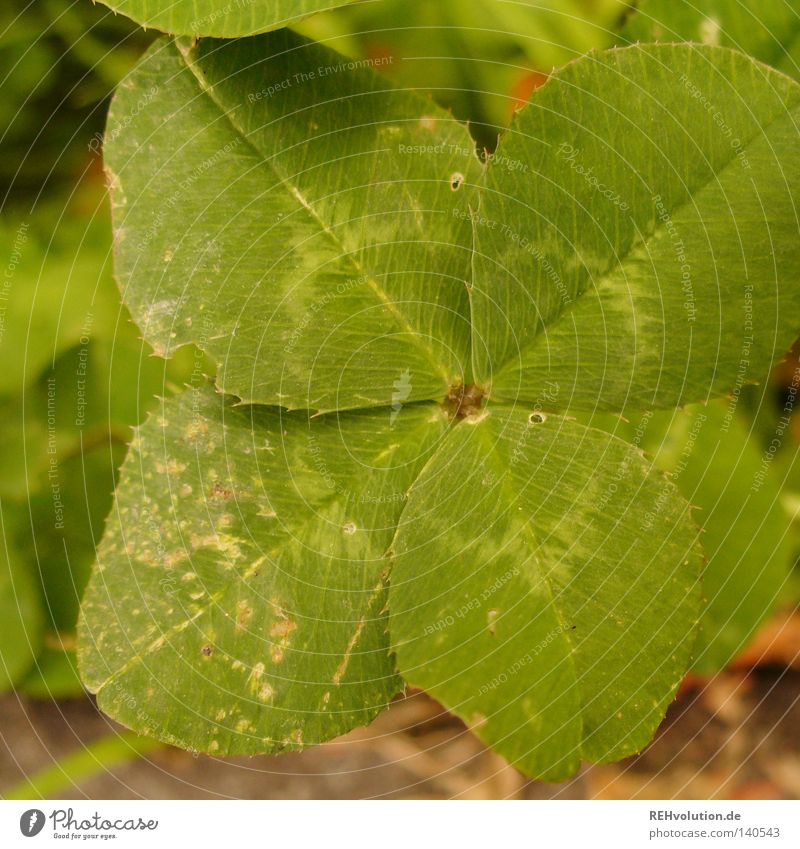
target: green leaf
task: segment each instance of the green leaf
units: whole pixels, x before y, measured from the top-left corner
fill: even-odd
[[[404,369],[412,374],[408,401],[442,397],[467,369],[469,333],[467,291],[471,239],[469,222],[452,216],[454,194],[466,192],[480,170],[467,131],[449,116],[418,95],[393,90],[376,75],[288,32],[223,44],[205,40],[195,47],[158,42],[112,105],[106,149],[118,243],[116,270],[133,316],[156,351],[169,356],[177,346],[193,341],[217,362],[219,387],[246,400],[321,410],[391,404],[395,381]],[[438,155],[421,155],[409,148],[422,142],[442,148]]]
[[[670,407],[722,394],[736,386],[742,359],[748,359],[743,381],[758,381],[796,336],[800,255],[796,209],[800,195],[800,146],[797,139],[800,87],[783,76],[728,50],[677,45],[636,47],[593,55],[566,67],[536,93],[499,149],[504,157],[529,167],[524,177],[508,168],[489,169],[480,214],[475,217],[476,257],[472,295],[475,378],[501,400],[540,399],[549,381],[559,383],[558,408],[620,410],[624,408]]]
[[[745,648],[757,629],[774,609],[793,565],[793,543],[789,530],[790,521],[781,502],[779,483],[765,452],[734,411],[734,403],[718,401],[705,407],[690,407],[686,412],[643,414],[628,424],[604,422],[594,417],[591,424],[606,427],[618,436],[630,439],[655,456],[655,463],[667,472],[684,497],[696,508],[692,515],[702,530],[702,541],[708,560],[703,572],[704,604],[692,668],[699,673],[713,673],[722,669]],[[648,530],[653,517],[645,516],[644,527]]]
[[[401,674],[413,685],[422,687],[470,724],[475,733],[525,773],[556,781],[575,772],[581,758],[593,761],[615,760],[640,750],[650,740],[680,682],[690,656],[700,601],[700,553],[686,503],[663,475],[653,471],[640,452],[620,440],[559,417],[494,407],[455,428],[414,485],[395,540],[390,595],[390,628]],[[664,506],[647,533],[642,533],[642,517],[657,503]]]
[[[622,37],[627,42],[660,42],[691,41],[709,45],[735,48],[788,74],[796,79],[800,79],[800,4],[795,0],[704,0],[703,4],[692,0],[643,0],[628,19],[622,31]]]
[[[117,266],[126,300],[149,341],[163,354],[192,341],[217,360],[220,388],[250,401],[321,410],[390,404],[399,364],[412,375],[410,400],[441,399],[451,384],[470,380],[468,335],[471,324],[473,376],[496,400],[537,402],[551,381],[560,385],[556,409],[668,407],[722,394],[735,386],[745,345],[750,359],[743,381],[757,381],[794,338],[799,297],[793,283],[800,261],[796,201],[800,194],[800,153],[795,126],[800,86],[731,50],[683,45],[636,47],[590,56],[564,68],[537,92],[481,175],[464,130],[415,95],[393,91],[372,73],[286,32],[256,39],[176,48],[160,41],[113,103],[107,149],[119,245]],[[344,70],[303,83],[301,74],[338,65]],[[135,106],[154,91],[144,109]]]
[[[614,41],[613,27],[625,10],[625,0],[472,0],[468,4],[461,0],[385,0],[343,6],[327,14],[314,16],[296,27],[301,33],[351,57],[381,57],[379,70],[399,86],[432,92],[439,102],[451,109],[460,120],[469,121],[476,138],[490,149],[496,146],[498,129],[507,126],[513,113],[533,85],[542,81],[546,74],[594,48],[610,47]]]
[[[256,407],[235,406],[206,388],[172,398],[140,429],[121,472],[116,504],[98,554],[98,565],[83,601],[79,655],[82,677],[106,712],[130,727],[184,747],[223,754],[277,751],[322,741],[371,720],[402,686],[389,657],[385,603],[389,562],[385,557],[409,486],[448,425],[445,415],[430,405],[408,405],[396,414],[390,409],[315,418]]]
[[[666,406],[716,394],[760,377],[792,340],[798,263],[797,84],[733,51],[687,45],[638,47],[589,56],[561,71],[537,93],[487,164],[477,161],[465,129],[422,97],[390,88],[372,72],[287,32],[233,42],[158,42],[116,97],[109,122],[107,153],[122,294],[150,344],[167,355],[192,342],[216,360],[218,388],[259,408],[196,390],[171,401],[140,430],[122,474],[115,507],[84,602],[79,654],[83,677],[106,712],[133,728],[185,747],[223,753],[272,751],[322,740],[369,720],[401,685],[389,652],[385,606],[390,566],[391,639],[403,677],[431,692],[522,770],[552,779],[568,775],[581,759],[608,761],[639,750],[648,742],[689,663],[700,606],[700,554],[685,500],[636,450],[592,428],[536,411]],[[614,202],[591,178],[626,192]]]
[[[131,18],[146,28],[154,28],[170,34],[194,36],[208,36],[231,38],[251,35],[288,26],[312,14],[356,2],[354,0],[260,0],[101,0],[106,6]]]

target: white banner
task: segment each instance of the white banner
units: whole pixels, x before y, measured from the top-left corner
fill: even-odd
[[[416,846],[488,849],[531,849],[535,847],[613,847],[619,849],[649,846],[800,847],[800,802],[751,801],[743,802],[568,801],[544,802],[475,802],[209,801],[97,801],[18,802],[0,801],[0,847],[12,847],[93,842],[124,846],[154,847],[219,846],[299,847],[405,849]]]

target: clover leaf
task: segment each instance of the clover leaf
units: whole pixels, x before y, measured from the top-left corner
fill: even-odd
[[[687,501],[635,446],[570,418],[568,412],[672,407],[722,394],[761,377],[794,339],[799,260],[797,119],[800,88],[788,78],[730,50],[686,45],[640,46],[589,55],[558,72],[534,95],[492,155],[477,155],[466,128],[418,94],[393,88],[370,70],[286,31],[235,42],[159,40],[114,99],[105,143],[116,239],[116,268],[125,301],[149,344],[166,356],[192,342],[216,361],[216,387],[197,380],[140,428],[122,470],[114,508],[83,606],[79,654],[84,679],[106,711],[133,728],[188,748],[223,754],[300,748],[369,721],[405,683],[424,687],[525,773],[556,780],[573,773],[581,759],[605,762],[640,750],[651,737],[691,660],[701,602],[702,553]]]

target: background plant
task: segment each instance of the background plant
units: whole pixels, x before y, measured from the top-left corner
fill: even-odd
[[[774,600],[782,580],[782,576],[785,576],[787,568],[787,556],[785,551],[781,550],[781,554],[777,552],[763,567],[765,574],[772,576],[761,583],[754,585],[755,588],[760,588],[762,593],[759,601],[750,608],[749,612],[741,610],[748,605],[741,605],[741,598],[732,592],[730,596],[730,607],[733,608],[733,612],[729,611],[723,613],[723,619],[729,626],[732,621],[734,624],[734,634],[728,633],[724,647],[713,663],[709,661],[707,668],[711,668],[716,664],[721,664],[724,662],[723,657],[729,656],[731,652],[735,650],[752,630],[760,619],[769,609]],[[220,254],[215,258],[219,262],[225,262],[226,258],[224,251],[225,245],[217,245],[213,240],[212,242],[203,244],[203,249],[195,259],[195,270],[198,265],[201,266],[207,261],[213,270],[214,251],[218,250]],[[767,487],[767,494],[760,503],[759,509],[765,511],[765,515],[771,516],[771,521],[775,523],[772,527],[778,527],[780,524],[780,516],[774,505],[775,500],[777,493],[777,486],[770,483]],[[677,481],[683,492],[686,497],[695,502],[700,499],[692,499],[692,492],[689,492],[690,484],[684,484],[682,480],[688,480],[691,476],[682,472],[678,477]],[[300,742],[296,739],[292,739],[292,734],[296,728],[295,727],[287,728],[285,745],[293,746]],[[169,341],[169,333],[163,339],[159,340],[163,351],[169,351],[174,344]],[[390,386],[392,386],[399,375],[392,375],[392,381],[386,388],[387,395],[384,396],[384,400],[387,404],[391,404],[391,397]],[[763,392],[761,397],[757,397],[749,402],[757,409],[762,410],[764,406]],[[287,623],[280,626],[284,629],[289,629],[289,633],[271,641],[276,643],[279,647],[284,637],[292,637],[293,633]],[[195,741],[188,739],[178,739],[174,741],[181,745],[192,747],[195,745]],[[194,193],[197,189],[197,177],[195,176],[189,184],[190,194]],[[312,470],[319,474],[319,470],[313,464],[313,458],[318,455],[313,453],[305,455],[307,463],[310,455]],[[358,286],[354,284],[353,279],[348,277],[342,282],[352,288],[355,285],[355,291],[358,292]],[[154,471],[156,477],[159,475],[169,474],[172,478],[175,472],[168,470],[166,472],[160,471],[156,468]],[[717,488],[717,492],[730,491],[731,487],[722,483]],[[202,396],[202,390],[199,384],[196,380],[194,386],[196,396]],[[276,614],[276,620],[278,624],[289,621],[279,614],[279,612],[274,611]],[[705,425],[702,432],[710,436],[713,432],[711,425]],[[241,149],[237,146],[226,153],[234,154],[234,159],[237,154],[241,153]],[[731,581],[722,577],[722,585],[731,589],[732,585]],[[146,247],[148,251],[152,251],[152,242],[155,237],[150,237],[147,241]],[[727,563],[721,564],[721,575],[725,575],[725,569],[730,567],[730,560]],[[215,501],[211,497],[211,493],[217,491],[212,487],[206,495],[206,501]],[[700,479],[705,480],[713,479],[708,473],[704,474],[700,473]],[[141,409],[138,415],[128,419],[132,422],[141,419]],[[135,687],[127,693],[129,699],[131,697],[136,698],[135,693]],[[714,594],[715,598],[725,599],[725,594],[718,592]],[[148,317],[152,319],[155,324],[159,318],[158,313]],[[176,215],[179,213],[185,213],[185,210],[181,204],[176,211]],[[661,460],[662,465],[669,466],[670,462],[668,458]],[[418,385],[416,389],[417,393],[425,391],[425,386],[421,387]],[[251,664],[248,674],[251,674],[256,668],[255,664]],[[170,329],[170,333],[187,333],[184,330],[178,331],[174,329]],[[651,442],[647,447],[651,449],[656,448],[658,444]],[[608,426],[612,429],[617,428],[618,430],[621,426],[612,423]],[[462,172],[454,170],[445,175],[449,177],[456,173]],[[183,178],[185,180],[192,177],[192,173],[188,172]],[[492,683],[492,679],[484,682],[481,686],[485,686]],[[682,427],[679,423],[675,429],[679,434]],[[114,137],[117,141],[122,138],[122,134],[118,134]],[[218,148],[207,151],[212,156]],[[163,262],[163,254],[158,254],[158,260]],[[436,624],[436,621],[426,623],[426,627]],[[746,567],[742,567],[742,571],[738,574],[744,575]],[[98,515],[102,515],[104,509],[98,509]],[[149,527],[151,537],[153,536],[152,525]],[[445,391],[449,388],[443,384],[441,388]],[[715,497],[713,494],[708,497],[714,502]],[[174,599],[176,595],[167,593],[169,597]],[[758,450],[754,447],[752,450],[754,456]],[[237,492],[236,503],[241,502]],[[224,492],[226,488],[224,484],[220,484]],[[159,236],[163,232],[160,226],[159,229]],[[736,416],[740,416],[740,411],[737,409]],[[744,497],[741,502],[746,502],[748,498]],[[161,585],[158,589],[163,590],[165,586]],[[282,441],[279,433],[276,438]],[[491,692],[495,692],[497,689],[496,685]],[[325,476],[323,473],[322,477],[323,483],[325,480]],[[197,164],[201,164],[204,160],[199,160]],[[589,420],[592,424],[600,423]],[[230,439],[226,433],[225,440]],[[414,402],[413,396],[411,400],[412,406]],[[691,36],[691,32],[688,32],[687,37]],[[461,609],[461,604],[455,610]],[[209,371],[208,366],[203,369]],[[294,476],[295,472],[293,467],[292,473]],[[391,682],[389,682],[389,689],[391,689]],[[463,189],[469,188],[466,184]],[[174,261],[175,257],[173,257],[170,262]],[[165,321],[170,317],[165,316]],[[144,730],[149,730],[146,725]],[[468,139],[465,145],[469,145]],[[670,452],[662,452],[667,455]],[[444,195],[445,199],[450,196]],[[342,527],[349,523],[345,522]],[[757,553],[752,556],[758,557]],[[693,452],[689,453],[694,457]],[[464,601],[469,602],[470,598]],[[207,645],[204,642],[203,648]],[[126,385],[130,381],[125,381]],[[653,430],[658,430],[655,426]],[[749,511],[747,515],[752,515]],[[61,572],[63,576],[63,566]],[[130,651],[130,646],[128,646],[128,651]],[[142,727],[140,722],[138,727]],[[141,329],[146,330],[145,326]],[[283,739],[279,742],[284,743]],[[150,226],[153,223],[151,219]],[[302,314],[300,320],[302,323]],[[766,496],[772,493],[770,497]],[[706,545],[707,550],[710,547]],[[349,718],[345,721],[351,721]],[[459,146],[463,146],[460,142]],[[461,187],[458,191],[462,191]],[[199,336],[201,340],[204,338]],[[770,585],[768,589],[768,581]],[[695,414],[690,414],[690,417]],[[256,693],[251,694],[256,696]],[[469,175],[465,173],[468,178]],[[254,686],[250,684],[247,686]],[[465,136],[463,138],[469,138]]]

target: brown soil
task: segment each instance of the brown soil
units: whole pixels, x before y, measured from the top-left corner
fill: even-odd
[[[136,799],[211,798],[281,799],[288,798],[637,798],[800,799],[800,672],[762,669],[751,673],[726,673],[681,696],[673,705],[655,741],[643,754],[614,765],[586,767],[575,779],[562,785],[527,781],[475,739],[464,727],[426,696],[417,694],[397,702],[371,725],[318,748],[278,757],[215,759],[166,747],[135,760],[106,769],[58,794],[53,798]],[[7,696],[0,700],[0,795],[31,774],[116,728],[87,698],[54,704]]]

